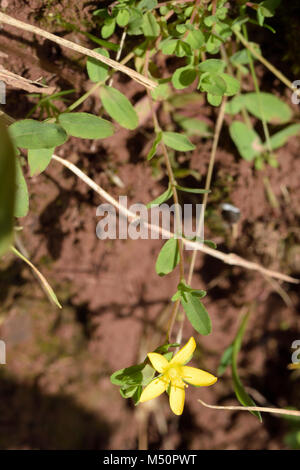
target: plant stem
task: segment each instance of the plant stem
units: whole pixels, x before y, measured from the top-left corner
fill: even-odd
[[[235,35],[239,38],[241,42],[251,53],[256,58],[269,70],[283,83],[294,92],[295,92],[295,87],[294,87],[292,82],[286,77],[273,65],[258,52],[254,49],[250,43],[245,39],[241,33],[234,28],[233,27],[233,31]],[[300,93],[299,89],[297,92]]]
[[[208,191],[210,188],[217,148],[225,114],[225,108],[227,99],[224,96],[219,110],[214,136],[213,143],[211,152],[210,157],[209,165],[206,177],[205,188]],[[203,200],[200,217],[198,230],[197,231],[197,236],[199,236],[201,232],[201,223],[204,219],[206,206],[208,199],[208,192],[203,194]],[[194,250],[193,252],[188,275],[188,285],[191,285],[197,254],[197,250]],[[185,318],[183,317],[178,333],[176,342],[181,342]]]
[[[181,237],[181,232],[182,232],[180,223],[181,219],[180,215],[178,194],[176,188],[176,182],[166,146],[162,140],[161,142],[161,146],[168,175],[170,185],[171,185],[174,203],[175,205],[175,223],[177,235]],[[151,111],[155,132],[157,133],[161,132],[161,130],[155,109],[154,110],[152,95],[151,97],[151,92],[147,89],[147,93]],[[178,246],[180,259],[179,263],[180,275],[181,280],[185,279],[184,278],[184,264],[183,243],[181,238],[178,239]],[[148,72],[149,56],[149,50],[147,49],[145,57],[144,72],[147,76]]]
[[[115,61],[119,62],[123,49],[126,37],[127,32],[126,27],[123,31],[121,38],[120,45],[120,46],[117,53]],[[112,76],[109,82],[108,86],[112,86],[114,77]]]
[[[219,110],[215,131],[208,169],[205,185],[205,190],[209,191],[211,183],[217,148],[218,144],[221,130],[223,124],[225,113],[226,97],[224,97]],[[192,259],[190,265],[188,277],[188,284],[190,285],[192,278],[196,259],[197,255],[197,251],[195,250],[192,255]],[[208,191],[203,196],[203,201],[201,211],[200,222],[202,219],[202,214],[205,214],[206,207],[208,199]],[[201,232],[201,225],[199,222],[199,227],[197,232],[197,236],[199,236]]]
[[[260,90],[255,70],[251,53],[247,48],[250,69],[254,85],[255,90],[257,95],[259,110],[261,115],[261,119],[262,123],[268,150],[270,154],[272,150],[272,149],[270,141],[270,136],[269,131],[265,117],[261,100]],[[248,40],[248,37],[246,25],[243,25],[242,27],[245,38]]]

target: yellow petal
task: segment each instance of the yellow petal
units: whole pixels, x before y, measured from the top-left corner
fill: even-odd
[[[167,389],[168,383],[163,377],[159,377],[150,382],[145,388],[142,393],[140,398],[140,402],[144,402],[148,400],[154,399],[160,395]]]
[[[148,357],[150,360],[153,366],[159,373],[163,373],[165,369],[165,368],[169,366],[169,362],[168,361],[165,357],[160,354],[156,353],[148,353]]]
[[[177,380],[173,382],[171,382],[170,392],[170,396],[169,401],[172,412],[177,415],[181,415],[183,411],[185,398],[185,393],[184,384],[182,380]]]
[[[187,343],[176,353],[170,362],[170,364],[174,364],[175,363],[183,365],[184,364],[190,360],[196,347],[196,343],[193,337],[191,337]]]
[[[192,385],[199,386],[208,386],[213,384],[217,381],[217,377],[207,372],[197,368],[187,366],[183,366],[182,369],[182,378],[188,383]]]

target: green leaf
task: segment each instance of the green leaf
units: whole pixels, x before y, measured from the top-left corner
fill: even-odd
[[[135,129],[138,125],[138,116],[134,108],[126,96],[116,89],[105,85],[106,86],[101,87],[100,93],[100,97],[104,108],[109,115],[123,127],[131,130]]]
[[[117,371],[112,374],[110,378],[111,382],[115,385],[121,386],[124,390],[136,386],[141,385],[145,386],[152,380],[155,374],[155,370],[151,366],[145,362],[139,364],[122,369]]]
[[[263,17],[270,17],[274,16],[276,8],[278,7],[281,2],[281,0],[265,0],[259,4],[259,8],[258,10]]]
[[[211,104],[213,106],[220,106],[220,105],[222,101],[222,96],[216,96],[209,93],[207,93],[207,99],[210,105]]]
[[[132,386],[128,387],[121,387],[120,389],[120,393],[122,397],[126,399],[134,396],[139,386]]]
[[[130,19],[130,15],[128,10],[126,9],[120,9],[118,13],[116,19],[118,26],[123,27],[125,27],[128,23]]]
[[[244,95],[237,95],[231,100],[227,102],[225,108],[225,112],[232,115],[238,114],[245,106]]]
[[[119,50],[120,46],[117,44],[99,38],[90,33],[85,31],[81,31],[82,35],[83,34],[91,40],[103,48],[103,47],[110,50],[117,51]]]
[[[270,141],[271,146],[272,150],[274,150],[284,145],[287,141],[289,137],[296,135],[298,135],[300,131],[300,124],[291,124],[284,129],[271,136]]]
[[[162,139],[162,133],[160,130],[157,135],[149,152],[147,156],[147,160],[149,161],[156,155],[157,149],[158,146]]]
[[[121,369],[113,373],[110,378],[112,384],[121,386],[123,385],[127,385],[131,386],[134,385],[141,383],[142,379],[142,375],[141,370],[145,367],[145,363],[143,361],[143,363],[126,368]]]
[[[15,150],[9,134],[4,124],[0,121],[0,139],[1,143],[0,148],[0,257],[8,251],[13,239],[14,213],[16,178],[16,159]]]
[[[91,81],[96,83],[102,81],[103,81],[107,78],[109,70],[109,67],[105,64],[93,58],[89,57],[87,61],[87,70],[89,78]],[[94,51],[106,57],[109,57],[109,53],[106,49],[100,48],[95,48]]]
[[[206,51],[210,54],[216,54],[219,52],[220,46],[222,43],[222,41],[213,34],[210,34],[206,42]]]
[[[237,52],[230,57],[230,61],[235,65],[237,64],[241,65],[245,65],[249,64],[249,51],[245,48]],[[255,43],[250,43],[252,48],[259,53],[261,53],[259,45]],[[251,55],[254,57],[252,54]]]
[[[17,147],[30,149],[53,148],[62,144],[66,141],[68,136],[63,128],[59,125],[45,122],[41,122],[31,119],[26,119],[14,123],[9,127],[9,131]]]
[[[163,193],[155,199],[150,202],[145,206],[148,208],[150,208],[155,205],[159,205],[165,202],[171,198],[173,194],[171,186],[169,185],[168,189]]]
[[[174,52],[177,57],[181,57],[190,56],[192,55],[192,50],[190,45],[186,42],[181,40],[177,40],[176,46]]]
[[[142,27],[145,37],[156,37],[159,35],[160,29],[155,17],[152,12],[147,12],[143,17],[143,23]]]
[[[196,29],[191,31],[190,31],[185,39],[186,42],[191,46],[192,50],[196,50],[201,48],[204,44],[205,42],[205,38],[203,33],[201,32],[203,31],[197,30]]]
[[[200,72],[220,73],[224,71],[226,64],[223,60],[217,59],[207,59],[207,60],[200,63],[198,68]]]
[[[166,343],[158,347],[153,351],[160,354],[165,354],[170,350],[168,349],[178,347],[181,345],[178,343]]]
[[[184,281],[180,281],[180,282],[177,287],[177,289],[181,294],[185,292],[187,292],[199,298],[202,298],[206,296],[206,291],[198,289],[195,289],[190,286]]]
[[[225,81],[226,85],[226,89],[225,96],[230,96],[234,95],[238,93],[240,89],[240,84],[238,80],[231,76],[225,73],[220,73],[219,76]]]
[[[176,150],[181,151],[190,151],[195,149],[196,148],[190,141],[186,135],[174,132],[163,132],[163,142],[169,147]]]
[[[28,152],[28,160],[30,171],[30,176],[34,176],[39,174],[45,170],[49,164],[50,162],[55,149],[51,149],[29,149]]]
[[[101,30],[101,34],[104,39],[106,39],[111,36],[114,32],[116,24],[116,22],[114,18],[109,18],[105,20],[105,24],[102,26]]]
[[[143,388],[140,384],[139,386],[137,386],[135,394],[132,397],[132,399],[135,405],[137,405],[139,403],[140,397],[142,393]]]
[[[276,96],[270,93],[262,92],[258,94],[253,92],[254,93],[248,93],[243,96],[244,103],[248,111],[256,117],[262,120],[262,116],[260,106],[261,106],[264,118],[269,122],[275,124],[282,124],[291,120],[292,112],[290,108],[287,104],[283,102]]]
[[[169,84],[167,83],[160,83],[155,89],[151,90],[151,95],[154,100],[163,101],[167,99],[170,95],[171,94],[171,90]]]
[[[200,120],[196,118],[189,118],[183,115],[179,114],[174,114],[173,117],[174,121],[178,123],[186,132],[189,135],[197,135],[201,137],[211,137],[212,135],[212,131],[210,127],[203,121]]]
[[[211,73],[205,72],[207,73],[203,73],[200,77],[198,88],[212,95],[221,96],[225,95],[227,86],[225,80],[221,77],[219,73]]]
[[[171,55],[175,53],[177,44],[177,40],[176,39],[168,38],[166,39],[161,41],[158,47],[162,52],[163,54],[167,55]]]
[[[143,16],[141,11],[137,8],[130,7],[130,20],[127,27],[127,31],[129,35],[138,35],[143,33],[141,26],[142,26],[143,22]]]
[[[174,238],[170,238],[163,246],[158,256],[155,267],[156,271],[159,276],[163,276],[172,272],[179,262],[180,258],[178,246],[178,240]]]
[[[183,89],[187,87],[193,83],[197,76],[197,73],[194,67],[186,66],[176,69],[176,70],[172,76],[172,82],[173,86],[177,89]]]
[[[217,246],[213,241],[209,240],[204,240],[199,237],[195,236],[193,237],[184,237],[187,239],[192,241],[196,241],[200,243],[204,243],[205,244],[211,248],[216,249],[217,247]]]
[[[217,370],[217,375],[219,376],[223,375],[228,366],[230,366],[232,363],[232,357],[233,345],[231,344],[224,352],[221,358],[220,363]]]
[[[14,212],[15,217],[23,217],[27,215],[29,208],[29,198],[27,186],[23,173],[21,165],[19,160],[17,158],[16,165],[16,196]]]
[[[189,193],[200,194],[209,193],[210,191],[211,190],[207,190],[198,188],[193,188],[185,187],[178,185],[176,185],[176,188],[181,191]]]
[[[59,115],[59,121],[67,133],[75,137],[91,139],[102,139],[113,135],[114,131],[114,128],[111,122],[108,121],[92,114],[76,112],[77,113],[64,113]]]
[[[234,390],[237,398],[240,403],[244,406],[256,406],[255,402],[252,399],[245,390],[242,384],[238,374],[237,367],[237,358],[241,347],[242,341],[246,328],[250,313],[249,311],[243,318],[239,329],[235,339],[233,343],[232,358],[232,374]],[[260,413],[256,411],[249,411],[254,415],[258,417],[260,421],[262,421]]]
[[[181,303],[190,322],[195,330],[199,333],[203,335],[207,335],[211,333],[211,321],[207,311],[202,303],[197,296],[190,293],[186,292],[182,298],[181,296]]]
[[[245,160],[250,161],[256,156],[262,152],[263,148],[261,140],[258,134],[254,130],[247,127],[244,123],[238,121],[234,121],[230,126],[230,135],[236,146],[240,154]]]
[[[137,8],[141,10],[146,10],[146,11],[154,9],[157,5],[157,0],[142,0],[138,2]]]

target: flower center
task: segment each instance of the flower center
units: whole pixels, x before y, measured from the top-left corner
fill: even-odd
[[[180,379],[182,374],[181,373],[181,367],[179,366],[171,366],[166,372],[166,374],[171,381],[173,381],[177,379]]]

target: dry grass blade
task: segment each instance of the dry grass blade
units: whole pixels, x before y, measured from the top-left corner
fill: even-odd
[[[51,95],[55,92],[55,87],[47,87],[39,86],[34,82],[23,77],[13,73],[5,69],[0,66],[0,79],[9,85],[15,88],[22,89],[31,93],[42,93],[47,95]]]
[[[246,407],[248,406],[225,406],[211,405],[206,403],[200,399],[197,400],[204,406],[211,409],[225,410],[229,410],[233,411],[237,410],[242,411],[257,411],[270,413],[287,415],[300,417],[300,411],[296,410],[285,409],[275,408],[262,407],[254,406]]]
[[[11,246],[11,251],[17,256],[21,259],[27,264],[28,264],[35,274],[39,280],[44,290],[51,302],[53,302],[57,307],[62,308],[62,307],[57,298],[53,290],[50,285],[46,279],[38,269],[21,253],[15,248],[16,247]]]
[[[42,29],[15,19],[0,12],[0,22],[7,24],[43,37],[62,46],[98,60],[112,68],[118,70],[149,89],[154,89],[157,85],[155,82],[124,65],[121,64],[114,60],[86,48],[75,43],[57,36]]]

